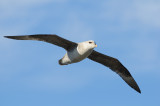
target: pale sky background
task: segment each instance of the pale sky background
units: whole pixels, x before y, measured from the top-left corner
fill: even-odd
[[[160,25],[160,0],[93,0],[15,0],[1,0],[0,3],[0,106],[160,106]],[[32,41],[18,41],[4,38],[3,36],[22,35],[27,34],[56,34],[72,41],[79,42],[90,40],[95,40],[98,46],[95,50],[108,55],[119,59],[129,70],[141,89],[142,94],[138,93],[131,88],[116,74],[106,67],[87,59],[77,64],[73,64],[66,66],[60,66],[57,61],[65,55],[65,50],[54,45],[42,42]]]

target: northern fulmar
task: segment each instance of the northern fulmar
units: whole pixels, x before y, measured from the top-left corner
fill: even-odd
[[[44,41],[61,47],[65,49],[67,52],[62,59],[59,60],[59,64],[62,65],[67,65],[73,63],[79,62],[86,58],[88,58],[103,65],[108,67],[119,75],[127,84],[138,92],[141,93],[141,91],[136,82],[133,78],[129,71],[122,65],[118,59],[105,55],[94,50],[93,49],[98,46],[96,44],[93,40],[91,40],[79,43],[76,43],[65,39],[56,35],[52,34],[35,34],[37,35],[32,35],[14,36],[4,36],[4,37],[12,39],[21,40],[33,40]]]

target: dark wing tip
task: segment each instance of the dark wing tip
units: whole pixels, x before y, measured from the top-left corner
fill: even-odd
[[[141,91],[139,87],[135,81],[136,80],[132,79],[134,80],[132,84],[133,85],[130,85],[132,88],[141,94]],[[132,81],[131,80],[131,82],[132,82]]]
[[[127,69],[123,66],[119,60],[114,58],[113,61],[112,65],[113,64],[112,68],[111,66],[110,68],[118,74],[119,74],[120,77],[132,88],[138,92],[141,93],[141,91],[138,85],[128,70],[129,69]]]
[[[141,94],[141,91],[139,87],[138,86],[137,84],[133,89],[134,89],[139,93]]]
[[[138,85],[135,80],[134,80],[132,76],[127,76],[127,78],[124,74],[120,74],[118,73],[127,84],[132,88],[138,92],[141,93],[141,91]]]
[[[3,36],[6,38],[14,39],[19,40],[23,40],[25,38],[22,36]]]
[[[3,36],[6,38],[10,38],[12,36]]]
[[[138,88],[138,84],[137,87],[134,89],[141,94],[141,91],[139,87]]]
[[[133,85],[134,83],[134,88],[132,89],[134,89],[141,94],[141,91],[137,83],[134,81]]]
[[[139,92],[141,95],[141,90],[139,89],[136,91]]]

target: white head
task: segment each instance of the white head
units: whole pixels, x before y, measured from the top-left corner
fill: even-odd
[[[81,46],[82,44],[84,48],[91,49],[93,49],[98,46],[96,44],[93,40],[88,40],[90,41],[87,41],[79,43]]]

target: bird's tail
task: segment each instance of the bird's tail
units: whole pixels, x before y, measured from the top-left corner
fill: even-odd
[[[59,65],[64,65],[62,63],[62,59],[59,60]]]
[[[62,61],[63,58],[59,60],[59,65],[66,65],[68,64],[64,64]]]

